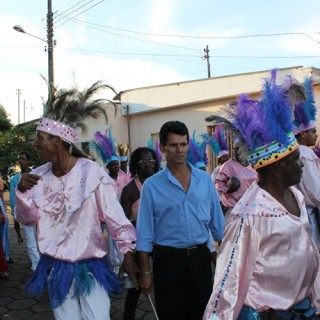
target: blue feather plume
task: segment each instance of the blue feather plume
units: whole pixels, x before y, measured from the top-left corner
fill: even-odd
[[[287,137],[287,133],[293,131],[293,126],[291,118],[291,112],[290,101],[288,97],[284,93],[280,86],[275,85],[270,79],[266,79],[265,81],[262,99],[261,102],[263,108],[266,109],[264,113],[265,115],[264,119],[265,137],[264,145],[273,141],[277,141],[281,143],[286,143],[288,139]]]
[[[204,133],[199,136],[201,137],[203,141],[205,146],[209,146],[216,157],[218,155],[220,151],[224,150],[228,150],[226,149],[222,149],[221,146],[216,139],[212,136],[208,134]],[[223,135],[223,132],[222,133]],[[205,153],[205,150],[204,151]]]
[[[295,106],[294,115],[294,124],[298,127],[302,124],[306,126],[308,125],[310,121],[315,121],[316,117],[316,114],[317,110],[315,105],[315,101],[313,89],[313,81],[311,77],[309,77],[304,80],[303,86],[305,90],[306,100],[303,102],[301,102]]]

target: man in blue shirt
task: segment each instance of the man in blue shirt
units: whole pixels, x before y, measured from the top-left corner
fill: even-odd
[[[17,161],[18,161],[21,171],[12,177],[10,181],[10,199],[11,215],[15,217],[15,210],[16,206],[15,197],[15,189],[19,182],[21,177],[21,174],[25,172],[29,173],[31,170],[29,166],[31,158],[31,155],[26,151],[19,152]],[[34,272],[36,268],[40,259],[40,254],[38,250],[37,243],[37,235],[36,237],[37,231],[35,225],[28,226],[24,224],[24,229],[25,233],[28,256],[31,262],[31,268]]]
[[[167,167],[155,175],[147,179],[143,186],[137,222],[137,246],[140,272],[139,285],[144,294],[149,294],[153,280],[157,311],[160,320],[201,320],[212,290],[212,280],[211,257],[208,245],[212,240],[211,235],[215,241],[221,241],[224,227],[224,218],[216,191],[208,173],[191,166],[186,160],[188,149],[189,133],[185,124],[178,121],[169,121],[163,125],[160,131],[160,150],[166,155]],[[153,252],[153,279],[148,256]]]

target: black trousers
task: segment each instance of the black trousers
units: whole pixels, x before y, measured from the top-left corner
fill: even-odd
[[[133,320],[135,319],[135,315],[136,309],[139,299],[140,293],[141,292],[139,289],[131,288],[133,289],[128,289],[127,292],[125,303],[124,313],[123,316],[123,320]]]
[[[155,299],[157,312],[160,320],[201,320],[212,291],[212,280],[211,257],[209,249],[205,246],[193,252],[190,255],[177,252],[168,252],[155,247],[153,259],[154,287]]]

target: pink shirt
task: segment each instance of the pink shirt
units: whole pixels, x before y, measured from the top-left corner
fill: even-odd
[[[112,180],[116,183],[113,184],[115,192],[119,200],[123,187],[131,180],[131,174],[127,174],[120,169],[119,171],[117,180]]]
[[[107,253],[107,244],[101,229],[101,222],[105,222],[112,237],[117,241],[119,250],[123,254],[135,247],[136,236],[135,229],[126,217],[117,199],[112,186],[112,180],[108,175],[98,164],[84,158],[79,158],[76,164],[69,173],[61,177],[54,176],[51,170],[51,163],[44,164],[31,172],[42,177],[35,186],[23,194],[16,189],[16,219],[23,224],[38,224],[38,246],[41,253],[57,259],[73,262],[85,259],[104,257]]]
[[[249,166],[245,167],[241,165],[238,161],[232,159],[228,159],[221,167],[215,179],[216,187],[218,192],[221,196],[221,201],[224,206],[228,208],[233,208],[238,201],[253,182],[257,180],[257,172]],[[227,182],[231,177],[237,177],[240,181],[240,185],[239,189],[232,193],[227,193],[228,189]]]
[[[312,303],[320,313],[320,294],[319,255],[311,237],[308,217],[302,194],[294,187],[290,188],[300,208],[301,216],[297,217],[291,214],[275,199],[268,193],[261,189],[255,181],[232,211],[226,225],[224,234],[217,261],[214,283],[213,292],[207,306],[203,319],[208,320],[228,320],[237,319],[241,308],[245,304],[259,311],[263,311],[272,308],[278,310],[285,310],[309,296]]]
[[[300,155],[300,159],[304,164],[302,177],[300,182],[297,187],[303,194],[305,198],[306,205],[312,207],[316,207],[320,208],[320,160],[317,156],[313,150],[306,146],[300,145],[299,147]]]

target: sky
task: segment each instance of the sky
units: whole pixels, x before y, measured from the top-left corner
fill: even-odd
[[[210,0],[52,0],[52,10],[54,14],[54,80],[59,89],[76,85],[82,90],[96,81],[101,80],[110,85],[118,92],[141,87],[208,78],[208,67],[204,49],[208,46],[211,77],[297,66],[313,67],[320,68],[320,0],[266,0],[252,1],[226,0],[222,1]],[[38,118],[42,115],[42,100],[47,98],[47,85],[41,75],[48,79],[48,55],[45,51],[46,41],[46,26],[47,0],[0,0],[0,104],[4,106],[14,124]],[[13,25],[20,25],[28,34],[19,33],[13,29]],[[44,40],[32,37],[29,33]],[[110,93],[111,100],[114,95]]]

